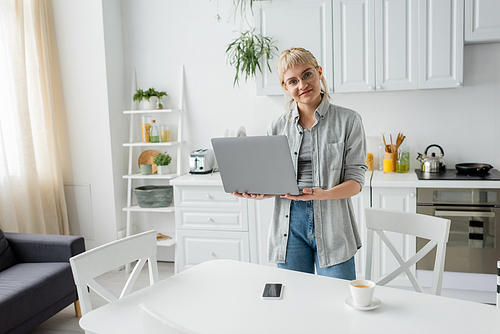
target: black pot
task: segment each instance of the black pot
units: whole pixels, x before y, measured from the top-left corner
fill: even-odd
[[[463,174],[475,175],[478,174],[488,174],[489,170],[493,168],[494,167],[488,164],[474,163],[460,163],[455,165],[455,167],[458,173]]]

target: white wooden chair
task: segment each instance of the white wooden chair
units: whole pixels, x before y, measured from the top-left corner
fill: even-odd
[[[144,333],[153,334],[197,334],[179,325],[174,323],[166,318],[148,305],[142,303],[140,304],[142,321],[143,325]]]
[[[441,295],[442,280],[444,269],[446,246],[448,239],[451,221],[450,220],[426,215],[409,213],[397,211],[366,208],[365,212],[367,232],[367,240],[366,279],[371,279],[372,271],[373,243],[373,233],[376,232],[397,260],[400,266],[391,273],[376,282],[377,285],[384,285],[388,283],[404,272],[417,292],[423,292],[423,289],[409,268],[415,264],[437,246],[437,250],[435,262],[431,289],[431,293],[435,295]],[[391,242],[384,231],[393,232],[414,236],[430,240],[420,251],[405,262],[401,255]]]
[[[497,286],[496,303],[496,307],[499,308],[500,308],[500,261],[497,261]]]
[[[156,256],[157,252],[156,237],[156,231],[152,230],[111,242],[107,244],[100,246],[70,258],[70,262],[80,302],[83,315],[92,310],[88,287],[109,302],[116,300],[130,294],[135,283],[146,261],[148,262],[150,285],[159,281],[158,270]],[[118,298],[93,279],[98,276],[126,264],[138,260]]]

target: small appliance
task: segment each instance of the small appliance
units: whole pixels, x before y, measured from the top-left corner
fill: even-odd
[[[189,161],[190,173],[193,174],[205,174],[210,173],[214,170],[215,162],[214,154],[212,149],[198,149],[190,153]]]

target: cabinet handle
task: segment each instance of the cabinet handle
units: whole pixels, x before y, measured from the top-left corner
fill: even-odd
[[[210,256],[215,256],[215,254],[211,251],[209,252]]]
[[[415,193],[411,192],[413,193],[410,193],[410,197],[415,197]]]
[[[208,222],[212,222],[214,220],[210,217],[208,217],[207,220]]]
[[[381,90],[383,88],[381,87],[383,86],[380,85],[376,86],[377,91],[378,90]]]
[[[369,86],[368,89],[370,90],[374,90],[374,87],[373,86]]]
[[[457,82],[456,85],[458,87],[462,86],[462,83],[461,82]]]
[[[212,196],[208,194],[206,196],[207,199],[212,199]]]

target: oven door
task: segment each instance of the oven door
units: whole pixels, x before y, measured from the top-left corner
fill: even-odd
[[[450,232],[446,250],[445,267],[445,271],[458,272],[475,273],[496,274],[496,263],[500,258],[500,239],[497,230],[499,227],[498,222],[500,219],[500,209],[491,207],[471,207],[435,206],[417,206],[417,213],[445,218],[451,220]],[[417,263],[417,269],[424,270],[431,270],[434,268],[435,250],[430,253]],[[423,239],[417,238],[417,252],[426,244],[427,240]]]

